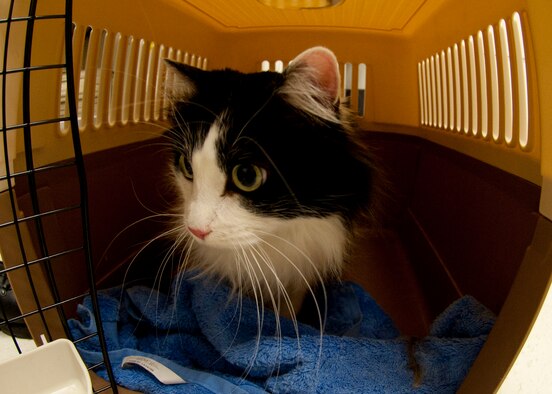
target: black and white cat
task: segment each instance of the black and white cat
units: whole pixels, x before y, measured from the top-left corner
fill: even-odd
[[[231,70],[205,71],[178,63],[170,63],[175,79],[171,94],[172,105],[168,112],[173,127],[169,134],[174,146],[174,181],[181,199],[177,208],[175,226],[178,244],[189,249],[183,264],[224,280],[239,294],[254,297],[257,302],[287,316],[295,316],[306,294],[325,280],[339,276],[346,256],[353,225],[359,215],[369,211],[372,189],[373,166],[363,147],[356,141],[350,115],[339,100],[340,77],[338,61],[331,51],[320,46],[303,52],[293,60],[283,73],[265,72],[246,74]]]

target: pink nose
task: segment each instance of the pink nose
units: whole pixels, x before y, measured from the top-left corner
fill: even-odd
[[[193,235],[202,240],[203,240],[213,231],[209,229],[207,230],[205,230],[189,227],[188,228],[188,229]]]

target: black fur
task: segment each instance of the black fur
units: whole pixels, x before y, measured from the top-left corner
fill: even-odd
[[[270,72],[246,74],[231,70],[204,71],[180,64],[172,64],[194,88],[188,96],[176,101],[170,111],[170,117],[175,128],[170,133],[184,144],[177,144],[175,155],[177,159],[182,153],[189,156],[192,152],[182,152],[182,146],[194,147],[202,144],[212,123],[222,115],[227,137],[219,142],[219,164],[229,174],[237,163],[253,163],[267,171],[266,182],[257,190],[247,193],[235,188],[229,175],[226,193],[241,193],[245,204],[253,211],[263,215],[290,218],[301,216],[311,216],[322,217],[337,213],[347,222],[368,205],[371,196],[372,170],[370,162],[361,148],[352,138],[347,125],[316,119],[300,109],[292,107],[277,90],[285,84],[285,74]],[[329,109],[340,115],[338,106]]]

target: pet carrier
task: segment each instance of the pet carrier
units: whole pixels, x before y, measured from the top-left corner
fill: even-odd
[[[100,319],[97,292],[124,283],[152,283],[167,246],[158,237],[164,227],[151,214],[166,211],[172,198],[164,176],[167,159],[161,136],[166,128],[164,87],[173,77],[163,59],[172,59],[204,69],[234,68],[245,72],[281,70],[295,55],[314,45],[332,48],[340,62],[344,95],[357,118],[364,140],[376,156],[386,178],[384,216],[378,232],[368,232],[356,241],[345,276],[363,285],[406,335],[424,336],[437,315],[456,299],[469,293],[498,316],[491,333],[459,390],[464,393],[521,390],[525,392],[546,392],[551,382],[552,351],[546,330],[551,328],[552,214],[552,113],[546,105],[551,101],[552,55],[548,41],[551,35],[552,5],[548,0],[455,1],[451,0],[374,1],[250,0],[231,1],[199,0],[0,0],[2,134],[0,140],[0,252],[4,266],[0,272],[17,304],[2,296],[0,326],[19,350],[20,336],[30,335],[38,345],[64,337],[79,344],[95,340],[102,350],[101,360],[89,367],[95,391],[126,391],[116,384]],[[84,297],[90,301],[95,333],[86,338],[74,338],[68,324]],[[94,375],[98,369],[105,370],[107,382]],[[30,360],[27,374],[40,367]]]

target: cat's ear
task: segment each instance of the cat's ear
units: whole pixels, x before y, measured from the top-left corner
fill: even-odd
[[[311,82],[317,85],[317,86],[322,91],[333,104],[339,97],[340,77],[338,61],[333,52],[324,47],[315,47],[307,50],[298,55],[295,59],[291,61],[287,72],[293,72],[304,73],[303,77],[311,78]]]
[[[280,92],[285,95],[289,103],[307,112],[327,120],[335,121],[337,108],[339,103],[340,87],[340,81],[339,64],[333,52],[324,47],[315,47],[307,50],[298,55],[289,65],[284,72],[285,82]]]
[[[182,100],[186,100],[192,97],[196,93],[199,80],[201,79],[201,75],[204,71],[192,66],[166,59],[165,62],[167,69],[167,74],[165,90],[167,95],[172,99]]]

